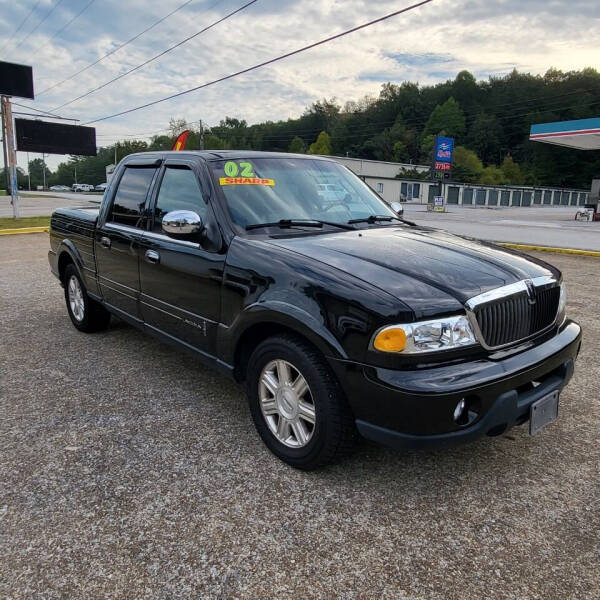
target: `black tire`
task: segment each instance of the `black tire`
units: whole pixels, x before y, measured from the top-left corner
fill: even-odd
[[[110,321],[110,313],[100,304],[88,296],[84,285],[76,268],[72,263],[66,267],[63,278],[65,298],[68,314],[74,326],[79,330],[83,332],[90,333],[104,330],[108,328]],[[81,291],[81,296],[83,303],[83,315],[76,316],[72,310],[69,294],[69,285],[72,278],[76,279]]]
[[[249,360],[246,379],[248,400],[251,413],[258,432],[266,445],[277,457],[293,467],[308,471],[337,461],[351,452],[356,444],[358,436],[353,416],[337,379],[319,351],[300,338],[293,335],[281,334],[267,339],[255,349]],[[287,362],[303,376],[308,385],[316,416],[314,427],[308,443],[301,448],[290,448],[279,441],[269,427],[261,409],[259,397],[259,381],[264,368],[273,360],[282,360]]]

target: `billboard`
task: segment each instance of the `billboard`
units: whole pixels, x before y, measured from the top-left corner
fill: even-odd
[[[15,119],[17,150],[53,154],[68,154],[93,156],[97,155],[96,142],[96,133],[95,128],[82,126],[70,125],[27,119]]]
[[[446,163],[450,164],[452,160],[454,144],[454,139],[450,137],[438,136],[435,138],[434,155],[434,161],[436,162],[436,169],[438,168],[437,163]]]
[[[23,98],[34,99],[33,78],[31,66],[5,62],[0,61],[0,95],[15,96]]]

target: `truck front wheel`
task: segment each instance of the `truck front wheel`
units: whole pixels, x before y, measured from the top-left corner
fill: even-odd
[[[250,410],[258,432],[269,449],[280,459],[294,467],[305,470],[311,470],[337,460],[352,450],[357,438],[354,419],[338,382],[322,355],[313,347],[300,338],[292,335],[283,334],[269,338],[259,344],[250,357],[247,374],[247,392]]]
[[[77,270],[73,264],[70,264],[66,267],[63,280],[65,292],[65,299],[69,316],[73,324],[78,330],[88,333],[104,330],[108,327],[110,320],[110,314],[101,304],[89,297],[82,282]]]

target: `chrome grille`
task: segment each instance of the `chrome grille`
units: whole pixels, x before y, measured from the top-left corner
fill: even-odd
[[[526,339],[548,328],[556,320],[560,295],[560,287],[554,279],[545,277],[537,279],[520,282],[481,295],[468,301],[467,306],[476,325],[476,332],[483,345],[489,348],[499,348]]]

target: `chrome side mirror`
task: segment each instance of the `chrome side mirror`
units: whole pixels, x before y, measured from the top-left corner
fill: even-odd
[[[162,220],[162,229],[166,234],[173,235],[189,235],[199,233],[203,230],[203,222],[201,217],[195,212],[186,210],[175,210],[167,213]]]
[[[392,202],[390,206],[391,206],[391,208],[399,217],[403,217],[404,211],[404,207],[398,202]]]

